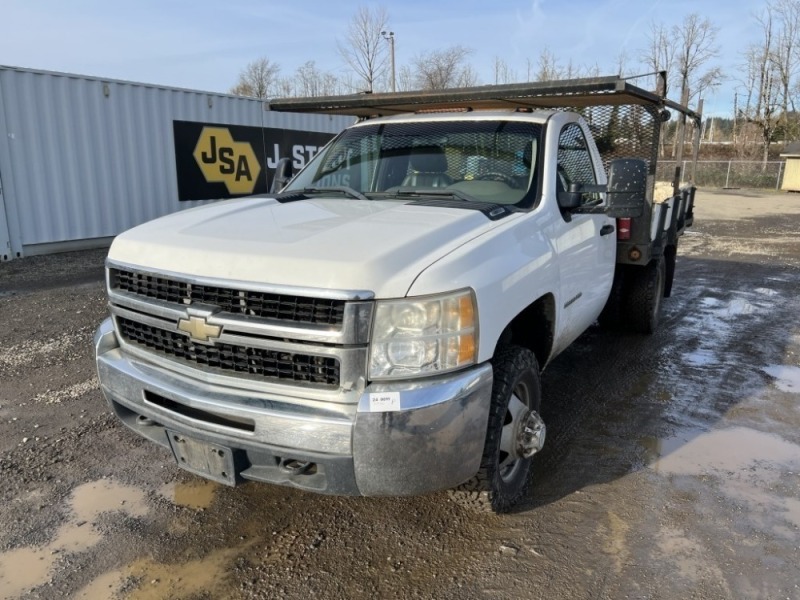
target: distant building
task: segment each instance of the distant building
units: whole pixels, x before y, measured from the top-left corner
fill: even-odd
[[[793,192],[800,192],[800,141],[794,141],[789,143],[780,155],[781,158],[785,158],[786,163],[784,173],[781,189]]]

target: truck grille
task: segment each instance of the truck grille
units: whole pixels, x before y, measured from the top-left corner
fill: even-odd
[[[309,355],[218,343],[212,346],[197,344],[187,337],[178,333],[141,323],[122,317],[117,317],[118,331],[125,340],[159,353],[178,358],[184,361],[224,371],[250,375],[269,380],[302,382],[337,387],[340,379],[340,366],[337,358]]]
[[[194,284],[170,278],[145,274],[122,269],[111,269],[111,282],[112,288],[140,296],[185,305],[199,303],[217,306],[224,312],[302,323],[308,323],[341,326],[344,318],[345,301],[339,300],[260,292],[231,288]]]

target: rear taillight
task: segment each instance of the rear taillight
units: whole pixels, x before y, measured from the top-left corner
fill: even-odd
[[[617,240],[630,240],[631,236],[631,218],[617,218]]]

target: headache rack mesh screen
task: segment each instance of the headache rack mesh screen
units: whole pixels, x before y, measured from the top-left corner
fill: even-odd
[[[558,108],[581,114],[588,124],[591,132],[603,161],[604,167],[607,171],[611,161],[618,158],[636,158],[646,161],[649,173],[654,174],[658,156],[660,127],[662,123],[659,117],[659,109],[651,106],[631,105],[599,105],[588,107]]]

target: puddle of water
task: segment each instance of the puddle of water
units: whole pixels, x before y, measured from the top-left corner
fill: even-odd
[[[757,485],[744,481],[729,480],[725,482],[724,489],[726,495],[735,501],[747,507],[751,519],[759,521],[759,528],[763,531],[772,530],[779,534],[778,527],[775,523],[776,519],[781,519],[790,525],[794,531],[787,539],[796,540],[796,531],[800,526],[800,501],[794,498],[784,497],[769,494],[762,485]]]
[[[731,301],[726,310],[726,316],[735,316],[754,313],[756,310],[755,306],[746,300],[740,298],[736,298]]]
[[[220,485],[214,482],[201,479],[184,482],[175,482],[167,484],[159,490],[159,494],[177,505],[198,510],[208,508],[211,504]]]
[[[723,319],[728,319],[742,315],[754,314],[757,310],[757,307],[746,299],[739,297],[735,297],[728,301],[721,300],[713,297],[706,297],[699,300],[707,319],[708,317],[712,320]],[[776,292],[764,288],[760,288],[765,292]]]
[[[700,303],[703,307],[712,308],[719,306],[721,303],[721,301],[715,298],[711,297],[705,297],[700,300]]]
[[[231,561],[256,542],[248,542],[239,547],[223,549],[212,552],[206,557],[181,564],[159,564],[150,559],[139,560],[122,569],[103,574],[79,592],[75,597],[87,600],[104,600],[115,595],[124,581],[129,578],[133,578],[141,582],[139,587],[126,595],[126,600],[159,600],[163,598],[183,597],[191,597],[197,594],[209,594],[213,597],[222,597],[229,590],[226,579]]]
[[[763,295],[771,297],[777,295],[778,293],[776,290],[768,288],[755,288],[755,292]]]
[[[693,352],[689,353],[683,355],[683,361],[688,364],[694,366],[705,366],[718,363],[719,360],[715,352],[705,349],[700,349]]]
[[[103,574],[78,592],[75,596],[76,599],[87,600],[107,600],[113,597],[120,587],[124,580],[125,576],[122,571],[114,571]]]
[[[759,463],[780,464],[786,465],[795,464],[800,465],[800,446],[791,443],[778,436],[743,427],[735,427],[727,429],[705,432],[701,430],[688,430],[671,437],[656,441],[649,449],[655,453],[657,457],[651,467],[657,471],[672,474],[698,475],[712,471],[728,472],[749,469],[755,471]]]
[[[121,484],[111,480],[101,480],[80,485],[73,492],[71,500],[71,506],[77,520],[91,521],[101,513],[118,510],[125,512],[132,516],[144,516],[148,511],[144,492],[137,488]]]
[[[80,552],[88,549],[94,546],[102,539],[102,535],[94,528],[92,523],[81,520],[76,520],[72,519],[60,527],[54,540],[49,547],[55,550],[69,552]]]
[[[0,600],[15,598],[32,588],[42,584],[46,581],[53,566],[58,553],[84,551],[94,546],[102,539],[102,535],[94,528],[94,523],[102,513],[113,511],[121,511],[133,516],[144,516],[147,512],[144,493],[139,489],[109,480],[102,480],[81,485],[74,489],[69,499],[70,513],[68,519],[58,530],[52,542],[43,548],[20,548],[0,554]],[[108,593],[94,597],[101,598],[109,598]]]
[[[698,566],[697,557],[703,555],[703,548],[679,530],[665,526],[659,533],[658,540],[658,546],[665,560],[669,561],[675,567],[682,578],[693,583],[699,583],[700,576],[698,572]]]
[[[241,549],[221,549],[213,552],[203,559],[194,560],[180,565],[159,564],[149,560],[138,561],[131,566],[131,574],[145,581],[140,588],[129,595],[130,600],[156,600],[178,595],[186,597],[205,592],[215,596],[214,591],[220,591],[226,588],[225,580],[230,562],[239,553]]]
[[[787,519],[794,524],[795,528],[800,528],[800,500],[789,498],[785,498],[786,515],[785,515]]]
[[[5,600],[16,598],[29,589],[45,581],[55,561],[56,557],[50,548],[20,548],[0,554],[0,599]]]
[[[772,365],[761,369],[765,372],[776,379],[775,384],[779,390],[787,392],[800,392],[800,367],[783,365]]]
[[[800,468],[800,447],[778,436],[743,427],[733,427],[728,429],[710,431],[690,430],[662,440],[645,439],[643,445],[655,458],[652,467],[655,471],[669,475],[715,476],[715,490],[727,497],[733,519],[746,525],[749,531],[767,532],[785,539],[794,545],[800,523],[800,499],[781,494],[781,483],[790,478],[797,479]],[[704,479],[698,484],[705,490],[708,485]]]

